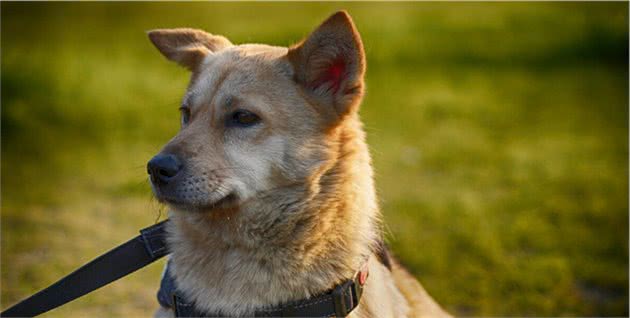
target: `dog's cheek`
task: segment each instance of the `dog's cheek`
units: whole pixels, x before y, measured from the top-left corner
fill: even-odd
[[[332,162],[332,156],[327,146],[317,137],[311,137],[287,143],[283,157],[278,165],[274,165],[274,172],[276,176],[282,176],[276,179],[285,184],[295,184],[297,183],[305,185],[315,186],[319,183],[319,179],[324,172],[329,169]],[[311,189],[316,191],[318,189]]]
[[[228,159],[234,166],[239,167],[235,170],[235,183],[239,197],[244,200],[251,197],[257,193],[274,187],[272,168],[275,164],[282,161],[282,156],[284,147],[284,143],[281,138],[277,138],[271,137],[261,144],[235,147],[228,149],[227,154]]]

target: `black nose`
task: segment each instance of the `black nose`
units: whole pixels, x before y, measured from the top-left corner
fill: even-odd
[[[153,182],[162,183],[167,183],[174,178],[178,174],[182,167],[180,162],[175,155],[169,154],[158,154],[149,161],[147,165],[147,169],[150,176]]]

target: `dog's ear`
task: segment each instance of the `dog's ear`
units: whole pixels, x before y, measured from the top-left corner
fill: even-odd
[[[208,54],[219,51],[225,48],[232,46],[232,43],[223,36],[213,35],[201,30],[185,28],[177,28],[175,29],[159,29],[148,31],[148,37],[158,50],[167,58],[192,71],[199,65]]]
[[[344,10],[334,14],[324,22],[304,40],[290,48],[288,54],[289,61],[293,65],[297,82],[320,104],[333,110],[339,118],[357,110],[362,97],[364,88],[365,56],[360,36],[349,15]]]

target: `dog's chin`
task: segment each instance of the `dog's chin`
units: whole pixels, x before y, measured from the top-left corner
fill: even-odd
[[[236,207],[238,204],[238,196],[233,192],[231,192],[226,195],[218,197],[217,199],[204,202],[200,202],[183,200],[166,196],[161,196],[156,194],[157,199],[161,202],[166,204],[175,211],[178,211],[192,213],[210,213],[214,210],[227,209]]]

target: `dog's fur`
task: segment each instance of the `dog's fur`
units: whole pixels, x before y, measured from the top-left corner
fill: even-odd
[[[303,41],[289,48],[255,44],[235,45],[223,37],[192,29],[164,29],[149,31],[149,37],[162,54],[193,72],[182,107],[190,109],[190,119],[164,148],[161,153],[175,154],[182,162],[183,169],[169,185],[152,184],[156,197],[172,207],[169,239],[173,275],[180,290],[202,310],[234,316],[248,316],[258,309],[320,294],[354,275],[367,258],[370,273],[360,305],[351,313],[351,317],[414,317],[447,315],[431,298],[414,278],[385,253],[376,254],[382,241],[370,158],[364,132],[357,113],[364,90],[365,58],[361,39],[348,13],[338,12],[328,19]],[[236,109],[246,110],[257,115],[261,121],[249,126],[232,125],[230,121]]]

